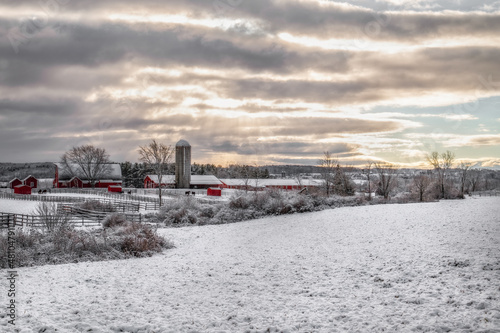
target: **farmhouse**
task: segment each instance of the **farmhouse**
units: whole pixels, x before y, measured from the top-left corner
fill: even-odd
[[[67,167],[61,163],[55,163],[55,177],[53,183],[55,188],[88,188],[92,187],[91,181],[88,178],[82,171],[78,165],[71,165]],[[122,185],[122,176],[120,164],[108,164],[108,171],[103,175],[99,179],[95,180],[94,187],[99,188],[108,188],[108,186]]]

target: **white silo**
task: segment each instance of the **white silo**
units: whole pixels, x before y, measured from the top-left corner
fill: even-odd
[[[176,163],[175,174],[176,188],[190,188],[191,172],[191,145],[185,140],[179,140],[176,145],[176,157],[175,155]]]

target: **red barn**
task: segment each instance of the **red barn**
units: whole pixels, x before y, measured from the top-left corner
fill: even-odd
[[[220,187],[224,184],[220,180],[213,175],[191,175],[190,188],[201,189],[207,189],[211,187]],[[158,188],[159,184],[159,180],[157,175],[147,175],[144,181],[144,188]],[[175,175],[162,175],[162,188],[175,188]]]
[[[21,185],[24,183],[20,180],[21,179],[15,178],[9,182],[9,187],[10,189],[14,189],[16,186]]]
[[[207,195],[210,196],[221,196],[221,192],[222,192],[220,188],[208,188],[207,191]]]
[[[122,187],[120,186],[119,186],[112,185],[108,186],[108,192],[122,193],[123,191],[122,192]]]
[[[38,186],[38,181],[35,177],[30,175],[22,180],[23,184],[29,186],[31,188],[37,188]]]
[[[14,191],[15,194],[26,194],[30,195],[31,193],[31,187],[27,185],[17,185],[19,186],[15,186]]]
[[[83,188],[84,186],[84,184],[82,180],[75,176],[76,177],[71,178],[71,179],[68,184],[68,187],[73,188]]]
[[[53,184],[55,188],[69,188],[73,187],[84,188],[89,188],[93,186],[89,180],[78,165],[65,165],[61,163],[55,163],[55,176]],[[120,164],[115,163],[107,165],[107,170],[101,177],[101,179],[96,179],[94,186],[98,188],[107,188],[111,185],[122,186],[122,176]]]
[[[95,185],[96,188],[107,188],[110,186],[118,186],[120,187],[122,185],[122,181],[120,180],[116,180],[109,179],[105,180],[99,180]]]
[[[159,178],[157,175],[147,175],[144,180],[144,188],[158,188]],[[163,175],[162,178],[162,185],[161,183],[162,188],[171,188],[175,187],[175,179],[173,175]]]

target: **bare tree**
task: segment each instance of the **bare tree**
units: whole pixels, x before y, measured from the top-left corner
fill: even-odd
[[[371,201],[371,191],[372,193],[371,184],[371,169],[373,165],[373,163],[372,161],[368,161],[366,165],[365,169],[363,169],[363,173],[366,173],[367,177],[367,185],[368,197],[368,201]]]
[[[383,199],[388,199],[389,195],[397,184],[397,178],[399,170],[394,164],[388,163],[384,163],[376,162],[374,164],[379,180],[379,184],[378,190],[380,194],[385,198]]]
[[[162,204],[162,184],[163,176],[168,168],[168,163],[172,160],[173,151],[172,147],[158,142],[154,138],[148,145],[139,147],[140,161],[146,164],[150,168],[154,171],[158,178],[159,190],[159,195],[160,207]]]
[[[481,178],[481,171],[477,169],[471,169],[469,173],[468,181],[470,186],[470,192],[472,193],[478,190],[480,184]]]
[[[335,171],[335,169],[338,164],[338,163],[337,159],[333,158],[329,151],[325,151],[322,159],[319,160],[319,164],[322,169],[322,178],[323,178],[325,182],[325,186],[326,194],[328,197],[330,195],[331,187],[333,183],[333,175]]]
[[[417,175],[413,180],[413,187],[417,192],[419,197],[419,201],[422,202],[424,201],[424,196],[428,188],[432,181],[431,178],[426,175]]]
[[[467,162],[461,162],[458,168],[459,170],[460,190],[460,195],[459,193],[460,198],[464,199],[465,197],[466,187],[468,179],[468,177],[472,164],[473,163]]]
[[[106,152],[104,148],[98,148],[91,145],[83,145],[81,146],[72,148],[61,156],[61,163],[72,176],[77,176],[81,178],[86,178],[94,189],[96,180],[108,175],[111,171],[109,156]]]
[[[455,158],[455,154],[447,150],[446,153],[439,154],[438,152],[433,152],[427,156],[427,160],[429,164],[433,167],[437,176],[438,184],[440,188],[441,198],[446,198],[446,187],[445,185],[449,170],[453,165]]]

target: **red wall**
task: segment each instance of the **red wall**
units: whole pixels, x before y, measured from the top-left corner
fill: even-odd
[[[11,185],[9,185],[12,190],[13,188],[14,190],[15,186],[22,185],[22,181],[18,179],[14,179],[10,184]]]
[[[75,177],[76,178],[73,178],[68,186],[74,188],[83,188],[83,183],[79,178]]]
[[[217,188],[208,188],[207,191],[207,195],[210,196],[221,196],[221,189]]]
[[[30,177],[24,180],[24,185],[26,185],[32,188],[37,188],[38,186],[38,181],[35,177],[31,176]]]
[[[122,187],[118,186],[108,186],[108,192],[116,192],[121,193],[122,191]]]
[[[108,186],[121,186],[122,184],[122,182],[121,181],[109,182],[103,182],[99,181],[95,186],[97,188],[108,188]]]
[[[30,187],[26,185],[19,185],[14,188],[14,193],[17,194],[31,194],[31,187]]]

